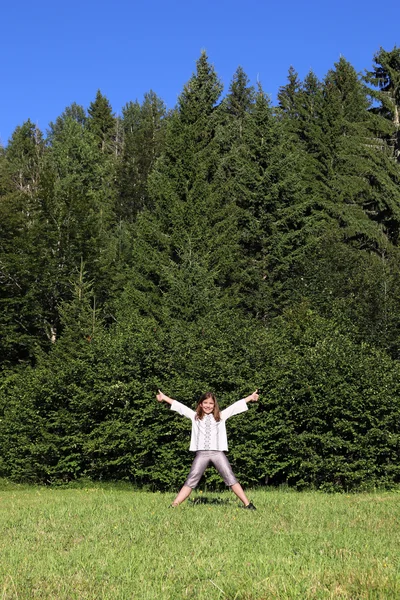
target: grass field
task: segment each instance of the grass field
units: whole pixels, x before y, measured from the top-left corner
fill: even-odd
[[[57,599],[159,600],[202,599],[207,600],[318,599],[400,599],[400,494],[395,492],[352,495],[331,495],[274,491],[255,491],[249,495],[258,508],[256,512],[244,511],[231,493],[195,495],[199,502],[189,502],[175,509],[168,508],[173,496],[169,494],[138,492],[126,487],[96,486],[78,489],[19,487],[3,482],[0,486],[0,600]]]

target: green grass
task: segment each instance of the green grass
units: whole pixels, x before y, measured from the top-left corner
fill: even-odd
[[[79,489],[55,489],[11,486],[3,483],[0,490],[0,600],[19,599],[99,599],[178,600],[182,599],[237,600],[334,598],[353,599],[400,599],[400,547],[399,543],[400,495],[394,492],[353,495],[326,495],[318,493],[287,493],[280,491],[256,491],[250,494],[258,512],[242,511],[231,493],[207,494],[208,499],[223,498],[220,504],[185,504],[176,509],[167,508],[173,497],[169,494],[138,492],[126,487],[95,486]]]

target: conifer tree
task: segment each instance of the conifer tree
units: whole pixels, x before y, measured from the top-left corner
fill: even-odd
[[[298,114],[298,94],[301,88],[301,82],[296,71],[293,66],[290,66],[287,77],[288,81],[287,85],[279,87],[278,95],[278,99],[280,110],[284,115],[290,117],[293,122]]]
[[[86,123],[87,128],[94,136],[102,153],[113,154],[115,150],[116,124],[116,120],[112,112],[112,108],[107,98],[98,90],[94,101],[89,105],[88,112],[89,116]]]
[[[342,204],[341,213],[342,225],[348,225],[347,238],[361,236],[364,244],[369,242],[371,248],[376,249],[382,244],[382,237],[386,238],[388,244],[397,242],[399,234],[400,217],[399,202],[399,173],[390,160],[387,151],[375,143],[382,121],[375,119],[369,110],[370,103],[366,95],[366,90],[360,81],[354,69],[348,62],[341,58],[335,69],[329,72],[325,81],[325,102],[324,113],[330,125],[330,136],[328,140],[332,155],[330,161],[331,174],[329,175],[332,196]],[[345,208],[349,216],[345,217]]]
[[[49,124],[48,137],[47,141],[51,143],[54,138],[61,135],[64,125],[67,119],[71,119],[75,121],[82,126],[85,126],[87,119],[87,115],[84,107],[74,102],[71,105],[66,107],[61,115],[57,117],[56,121]]]
[[[376,108],[374,107],[373,111],[382,116],[392,124],[391,128],[387,130],[386,136],[393,151],[393,154],[397,161],[400,161],[400,48],[395,46],[392,51],[386,51],[382,48],[374,55],[374,68],[366,73],[365,80],[375,88],[370,90],[372,97],[380,102],[380,106]]]
[[[304,193],[300,202],[288,207],[284,220],[293,232],[293,237],[298,239],[296,245],[305,251],[309,244],[319,243],[327,231],[332,232],[332,227],[340,228],[343,239],[354,242],[358,239],[362,246],[367,243],[371,249],[395,241],[398,227],[392,228],[397,219],[395,176],[383,153],[374,144],[376,122],[368,110],[370,105],[366,93],[353,68],[347,61],[341,59],[329,73],[321,87],[313,75],[309,75],[294,96],[296,108],[284,112],[284,122],[288,123],[288,130],[292,132],[301,153],[303,165],[301,174],[304,185]],[[379,224],[388,214],[387,226],[383,231]],[[389,177],[386,171],[389,167]]]
[[[123,131],[123,148],[118,173],[118,199],[117,212],[119,217],[129,222],[134,221],[138,212],[149,205],[148,178],[157,158],[162,152],[165,134],[165,124],[166,110],[164,102],[152,91],[144,95],[143,103],[133,102],[128,103],[123,109],[122,127]]]
[[[253,174],[248,144],[249,140],[249,123],[251,112],[255,103],[255,91],[243,69],[239,67],[233,77],[228,93],[215,112],[215,118],[217,123],[215,139],[217,152],[217,168],[212,184],[213,194],[225,211],[224,226],[229,233],[230,244],[231,248],[230,254],[224,253],[227,260],[226,271],[229,276],[222,284],[230,288],[232,293],[243,300],[244,289],[249,283],[249,271],[247,263],[246,250],[252,242],[259,245],[259,240],[255,241],[256,237],[254,229],[254,221],[251,209],[253,201],[251,187],[248,185]],[[236,269],[232,269],[232,264],[236,265]]]
[[[220,158],[216,139],[219,116],[216,107],[221,91],[221,85],[204,52],[197,63],[196,72],[185,87],[176,110],[168,119],[163,153],[157,161],[149,179],[152,208],[143,210],[138,216],[135,225],[133,264],[120,307],[135,307],[144,318],[154,317],[165,333],[159,350],[169,359],[163,377],[181,377],[181,383],[185,379],[195,385],[194,371],[198,372],[197,381],[204,377],[208,367],[213,374],[209,381],[216,376],[214,368],[204,358],[202,363],[197,360],[209,347],[208,356],[214,361],[216,356],[211,349],[223,346],[230,348],[228,340],[241,331],[241,315],[236,309],[237,298],[230,285],[237,267],[236,260],[238,256],[237,230],[230,211],[232,207],[231,200],[217,193],[215,184]],[[126,308],[118,308],[118,313],[125,312]],[[189,368],[194,370],[191,379]]]
[[[114,201],[112,158],[101,150],[97,139],[83,123],[71,117],[66,117],[61,128],[54,133],[47,156],[41,191],[43,214],[43,235],[46,241],[42,256],[47,262],[47,291],[44,296],[49,314],[49,325],[53,338],[60,324],[58,310],[60,302],[69,298],[69,279],[72,273],[78,271],[81,260],[85,261],[89,275],[95,282],[96,294],[101,302],[106,292],[108,284],[104,261],[108,260],[109,233],[114,221]]]
[[[380,122],[371,112],[367,92],[351,65],[342,58],[327,75],[322,85],[317,86],[313,77],[299,87],[297,109],[289,116],[291,131],[302,154],[303,166],[301,173],[305,188],[300,200],[284,209],[278,228],[284,226],[288,234],[277,239],[285,242],[287,257],[292,263],[288,299],[307,297],[330,314],[333,306],[340,306],[340,314],[350,316],[360,327],[359,334],[370,339],[373,330],[376,344],[388,347],[389,339],[383,332],[388,330],[387,302],[376,302],[376,288],[373,280],[378,276],[382,290],[395,281],[377,265],[382,259],[393,254],[398,236],[399,201],[396,169],[382,145],[376,143]],[[351,299],[357,297],[362,285],[368,302],[358,300],[356,308]],[[373,303],[377,307],[369,330],[365,324],[371,321],[368,306]],[[359,269],[353,269],[360,261],[363,265],[361,271],[365,276],[360,285]]]
[[[165,149],[150,177],[150,192],[154,207],[151,211],[145,211],[137,224],[137,230],[141,240],[137,242],[139,248],[142,243],[151,246],[145,256],[141,253],[142,268],[146,269],[150,259],[155,273],[146,275],[147,283],[170,287],[169,279],[177,276],[185,278],[180,268],[182,264],[202,262],[202,272],[208,272],[210,256],[209,245],[212,239],[212,221],[217,217],[210,189],[209,182],[213,175],[212,164],[215,159],[215,153],[213,149],[214,129],[212,120],[215,105],[221,91],[221,86],[213,69],[208,62],[204,52],[198,61],[196,73],[185,87],[178,104],[178,108],[168,121],[166,133]],[[150,234],[155,240],[143,240]]]
[[[307,75],[304,82],[300,81],[295,70],[291,66],[288,76],[288,84],[280,88],[278,95],[279,105],[277,111],[280,127],[289,154],[293,159],[292,173],[297,179],[297,184],[292,186],[292,191],[281,203],[274,226],[274,234],[271,240],[269,255],[270,278],[273,282],[276,308],[280,308],[293,300],[294,290],[298,289],[298,277],[302,275],[304,256],[313,254],[315,244],[322,234],[325,228],[326,215],[319,209],[320,205],[315,197],[316,193],[315,189],[321,179],[319,158],[322,153],[321,108],[323,101],[321,84],[312,71]]]
[[[33,360],[36,345],[43,342],[43,312],[41,304],[41,289],[40,282],[43,266],[39,253],[43,244],[41,224],[42,215],[39,191],[42,177],[45,148],[42,134],[32,122],[28,120],[14,131],[6,150],[2,152],[0,164],[0,312],[0,357],[2,366],[11,366],[27,360]]]
[[[259,84],[257,91],[250,85],[244,71],[239,68],[235,74],[228,94],[219,109],[220,121],[217,138],[219,144],[220,162],[215,182],[215,194],[223,198],[229,207],[232,225],[231,239],[236,241],[237,246],[235,262],[237,268],[233,273],[231,284],[235,284],[235,293],[240,303],[258,317],[265,319],[271,308],[269,282],[266,285],[266,255],[273,224],[283,194],[290,194],[287,178],[289,165],[293,168],[290,155],[284,145],[275,116],[269,100]]]

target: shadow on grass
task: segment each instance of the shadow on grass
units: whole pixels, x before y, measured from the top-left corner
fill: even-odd
[[[198,496],[200,497],[193,498],[188,500],[188,505],[194,506],[197,505],[204,505],[202,504],[211,505],[227,505],[231,503],[230,499],[217,498],[213,497],[203,496]]]

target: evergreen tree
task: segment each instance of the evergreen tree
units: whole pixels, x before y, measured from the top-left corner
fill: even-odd
[[[219,159],[216,132],[219,117],[215,108],[222,86],[203,52],[197,64],[197,70],[188,83],[179,99],[177,110],[168,119],[164,151],[150,175],[149,186],[153,208],[139,214],[135,226],[133,266],[123,298],[126,305],[135,307],[141,314],[154,316],[166,332],[164,340],[164,351],[170,358],[171,375],[182,367],[182,358],[194,352],[195,347],[204,348],[204,339],[210,340],[211,332],[224,339],[223,327],[230,329],[235,322],[239,331],[240,314],[235,311],[236,297],[229,285],[237,268],[238,249],[237,236],[231,213],[232,204],[229,198],[224,198],[216,193],[214,182],[218,168]]]
[[[71,119],[75,121],[82,126],[85,126],[87,119],[87,115],[85,110],[83,106],[76,104],[74,101],[70,106],[66,107],[62,114],[58,117],[54,123],[50,122],[49,126],[48,135],[48,139],[47,141],[51,143],[54,138],[61,136],[64,125],[67,120]]]
[[[43,236],[45,243],[42,258],[47,261],[45,292],[43,296],[48,312],[49,326],[53,340],[60,324],[58,309],[60,302],[69,298],[69,279],[72,273],[78,270],[82,259],[85,262],[89,277],[95,281],[94,286],[100,303],[107,294],[108,277],[105,273],[105,263],[109,260],[107,249],[110,245],[109,234],[114,221],[114,200],[112,159],[101,150],[94,135],[81,122],[66,116],[62,127],[53,138],[47,157],[41,191],[43,218]]]
[[[238,249],[235,261],[237,268],[234,272],[231,284],[235,283],[235,294],[242,305],[260,318],[265,319],[271,316],[271,291],[270,282],[266,277],[268,258],[273,225],[282,202],[294,193],[289,179],[294,175],[294,156],[285,140],[268,98],[259,84],[257,92],[249,86],[247,77],[242,70],[238,69],[226,98],[219,108],[220,120],[217,139],[219,144],[220,163],[215,181],[215,194],[228,202],[232,221],[231,239],[236,241]]]
[[[342,224],[347,226],[347,237],[352,239],[361,235],[363,247],[367,242],[374,250],[382,246],[382,237],[387,239],[383,243],[384,248],[391,243],[396,243],[399,235],[400,216],[399,205],[399,173],[390,160],[387,152],[375,144],[380,123],[369,111],[370,103],[366,95],[366,90],[359,80],[352,66],[342,58],[333,70],[328,73],[325,83],[325,114],[328,118],[331,132],[328,140],[330,148],[335,151],[330,162],[331,173],[329,177],[334,198],[338,199],[343,207],[341,211]],[[346,220],[345,208],[349,214]]]
[[[10,140],[7,150],[2,152],[0,163],[0,288],[0,361],[3,367],[8,367],[33,358],[36,345],[43,342],[43,313],[41,309],[41,291],[39,282],[43,267],[38,251],[41,235],[41,204],[39,191],[42,177],[45,147],[42,134],[30,120],[21,126],[17,127]]]
[[[301,82],[296,71],[293,66],[290,66],[287,77],[288,81],[287,85],[279,87],[278,95],[278,99],[280,110],[285,116],[289,117],[294,121],[298,115],[298,97],[301,87]]]
[[[239,135],[241,135],[243,130],[243,121],[246,119],[254,104],[255,98],[255,92],[254,87],[249,85],[249,80],[242,67],[238,67],[233,77],[228,93],[224,102],[224,106],[226,113],[236,120],[238,125]]]
[[[288,232],[280,238],[291,265],[290,272],[298,276],[290,284],[289,297],[293,297],[294,285],[298,294],[305,294],[304,285],[299,282],[304,280],[305,263],[315,264],[323,239],[336,239],[356,247],[380,253],[385,252],[397,239],[398,208],[396,175],[386,155],[375,143],[377,122],[369,110],[370,104],[365,90],[353,68],[347,61],[341,59],[329,73],[321,86],[311,73],[297,91],[293,94],[293,82],[289,83],[293,98],[290,111],[286,107],[283,114],[283,122],[299,149],[302,165],[300,172],[304,188],[299,200],[282,211],[280,227]]]
[[[102,153],[114,154],[115,150],[116,126],[116,120],[112,112],[112,108],[107,98],[98,90],[94,101],[89,105],[88,112],[89,116],[86,123],[87,128],[94,136]]]
[[[142,105],[130,102],[123,109],[122,127],[123,131],[123,149],[118,174],[118,181],[119,195],[117,211],[120,218],[131,222],[135,220],[136,216],[144,207],[149,206],[148,177],[158,157],[162,152],[165,134],[165,124],[166,110],[164,102],[152,91],[145,95]]]
[[[367,82],[373,85],[375,89],[370,90],[371,96],[381,104],[378,108],[374,107],[373,111],[382,116],[391,123],[391,127],[387,129],[386,136],[393,151],[393,154],[398,162],[400,159],[400,48],[395,47],[390,51],[386,51],[382,48],[374,55],[374,66],[372,71],[367,71],[365,78]]]
[[[219,207],[215,206],[210,184],[215,174],[217,158],[215,143],[215,128],[214,109],[222,89],[214,70],[208,62],[204,52],[198,61],[196,73],[186,85],[178,103],[178,110],[170,117],[166,132],[165,151],[158,161],[150,179],[150,189],[154,205],[153,216],[160,224],[160,230],[170,247],[170,255],[178,264],[185,245],[190,255],[194,250],[206,258],[210,255],[209,249],[213,238],[213,223],[220,219]]]
[[[282,248],[281,262],[290,266],[287,280],[283,279],[284,300],[288,302],[307,297],[326,314],[331,315],[339,309],[344,319],[348,318],[359,327],[357,335],[387,349],[396,347],[395,337],[387,333],[398,329],[393,311],[389,317],[388,308],[393,303],[382,290],[389,290],[397,297],[397,276],[382,268],[382,263],[395,264],[399,219],[398,174],[389,153],[377,142],[380,120],[371,112],[367,92],[351,65],[342,58],[327,75],[322,85],[318,85],[314,77],[309,76],[299,89],[296,109],[284,112],[283,123],[292,135],[301,153],[302,168],[300,172],[304,188],[297,201],[283,210],[277,223],[276,248]],[[371,305],[375,307],[373,316],[370,311]]]

